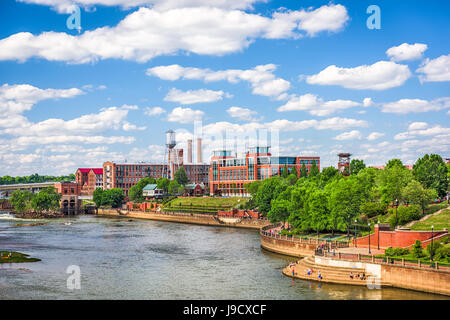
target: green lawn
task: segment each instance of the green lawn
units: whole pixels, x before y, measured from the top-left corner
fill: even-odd
[[[231,197],[224,198],[220,197],[181,197],[173,200],[169,202],[171,207],[182,206],[203,206],[231,208],[239,204],[245,204],[248,200],[247,198]]]
[[[447,210],[444,210],[439,214],[431,217],[424,221],[420,221],[410,227],[412,231],[413,230],[431,230],[431,226],[433,225],[434,226],[434,230],[441,230],[445,228],[449,229],[450,223],[450,209],[445,209]]]
[[[6,259],[0,258],[0,263],[17,263],[34,262],[41,261],[40,259],[36,258],[31,258],[26,254],[20,253],[18,252],[10,251],[0,250],[0,255],[3,257],[7,257],[9,254],[11,252],[11,257]]]

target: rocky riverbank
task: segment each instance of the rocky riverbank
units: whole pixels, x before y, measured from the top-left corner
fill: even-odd
[[[45,219],[62,218],[67,216],[62,213],[58,212],[43,212],[39,213],[35,212],[25,212],[23,213],[11,212],[16,218],[27,219]]]

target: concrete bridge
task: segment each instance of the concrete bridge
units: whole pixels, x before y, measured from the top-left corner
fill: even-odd
[[[0,185],[0,198],[9,198],[14,191],[19,190],[27,190],[36,193],[40,192],[41,190],[49,187],[53,187],[55,184],[55,182],[46,182],[42,183],[30,183],[18,184]]]

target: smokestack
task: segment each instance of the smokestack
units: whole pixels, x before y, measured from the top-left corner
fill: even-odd
[[[188,151],[187,156],[187,163],[191,163],[193,162],[192,159],[192,139],[188,139],[187,142],[187,146],[188,148],[187,153]]]
[[[202,151],[201,138],[197,138],[197,161],[198,163],[202,163],[203,162],[202,159]]]

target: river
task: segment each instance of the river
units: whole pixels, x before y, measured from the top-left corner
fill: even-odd
[[[292,258],[270,253],[260,248],[259,235],[257,231],[230,228],[202,226],[123,218],[113,218],[94,216],[82,216],[52,220],[38,220],[46,225],[17,227],[17,223],[31,223],[36,221],[17,219],[7,213],[0,213],[0,249],[19,251],[42,260],[34,263],[0,264],[0,299],[315,299],[447,299],[442,296],[400,289],[369,289],[365,287],[328,284],[291,279],[282,275],[281,270]],[[67,280],[70,275],[66,271],[70,265],[80,266],[80,289],[68,289]],[[63,223],[71,221],[71,226]]]

